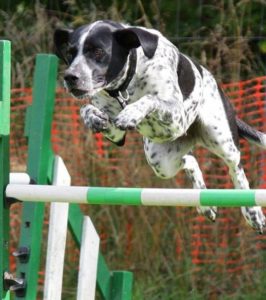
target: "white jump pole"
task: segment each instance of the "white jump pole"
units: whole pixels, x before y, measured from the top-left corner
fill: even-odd
[[[79,270],[78,277],[77,296],[76,300],[94,300],[95,296],[97,276],[97,270],[99,249],[100,239],[97,233],[91,220],[87,215],[83,219],[82,239],[81,242],[80,253]]]
[[[116,188],[94,187],[62,186],[28,185],[8,184],[6,190],[6,196],[23,201],[48,202],[63,202],[112,205],[135,205],[158,206],[214,206],[229,207],[252,206],[266,206],[266,190],[262,189],[254,190],[240,190],[230,189],[226,190],[218,189],[207,189],[203,190],[193,189],[164,189],[142,188]]]
[[[49,228],[48,235],[48,242],[46,260],[45,276],[44,289],[44,300],[61,300],[62,290],[63,275],[64,263],[65,249],[67,233],[67,229],[68,213],[69,203],[62,203],[52,202],[50,208]],[[53,178],[53,185],[58,187],[59,186],[69,186],[71,183],[71,178],[63,161],[61,157],[55,155]]]

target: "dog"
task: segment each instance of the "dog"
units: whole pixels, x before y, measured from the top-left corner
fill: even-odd
[[[54,35],[55,52],[68,66],[64,74],[64,82],[69,92],[76,98],[90,100],[89,104],[83,106],[80,112],[86,126],[95,132],[100,132],[109,140],[119,146],[124,144],[127,131],[136,129],[143,137],[146,160],[158,177],[165,179],[173,177],[183,168],[196,189],[206,189],[205,183],[197,161],[191,152],[192,148],[198,144],[208,149],[222,159],[228,167],[235,189],[249,189],[249,184],[240,162],[239,138],[244,138],[266,149],[266,135],[252,128],[237,117],[230,103],[212,75],[207,69],[184,54],[173,44],[157,30],[131,26],[107,20],[100,20],[91,24],[82,26],[74,30],[70,29],[56,29]],[[261,234],[265,225],[265,219],[261,207],[241,207],[242,214],[249,225]],[[198,212],[214,221],[217,214],[217,207],[197,207]]]

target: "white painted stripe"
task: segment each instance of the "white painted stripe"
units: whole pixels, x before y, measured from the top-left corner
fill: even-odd
[[[264,189],[258,189],[256,190],[255,191],[255,201],[258,206],[262,206],[265,207],[266,205],[266,190]]]
[[[85,28],[88,30],[83,29],[83,31],[79,39],[78,44],[79,42],[78,52],[76,56],[71,64],[69,69],[74,69],[76,65],[80,64],[80,63],[84,58],[84,44],[87,38],[92,30],[100,21],[97,21],[93,23],[89,26]],[[91,72],[92,71],[88,68],[85,69],[90,70],[90,74]]]
[[[93,29],[98,23],[102,22],[101,20],[99,21],[97,21],[93,23],[89,26],[89,28],[88,26],[86,31],[84,30],[81,35],[79,40],[79,44],[78,55],[82,56],[83,54],[84,48],[84,44],[87,38]]]
[[[151,205],[170,206],[199,206],[200,204],[200,191],[202,190],[193,189],[195,190],[187,189],[148,189],[144,188],[141,193],[141,198],[142,204],[147,206]]]
[[[64,203],[52,202],[50,208],[50,214],[49,225],[48,240],[46,262],[45,276],[44,289],[44,300],[61,300],[62,288],[63,276],[64,262],[65,250],[67,231],[68,211],[69,205],[68,203]],[[71,178],[62,159],[58,156],[55,157],[53,180],[53,185],[59,186],[60,185],[65,185],[70,186],[71,182]]]
[[[82,203],[87,203],[87,193],[88,187],[70,186],[56,186],[34,185],[30,185],[8,184],[6,190],[6,196],[17,199],[22,201],[33,202],[61,202]]]
[[[9,174],[9,182],[12,184],[29,184],[30,182],[30,176],[26,173],[18,173],[14,172]]]
[[[97,274],[97,270],[99,247],[100,239],[94,227],[92,222],[88,216],[85,216],[83,223],[82,240],[81,244],[80,257],[78,279],[77,296],[76,300],[91,300],[95,299],[95,294]]]

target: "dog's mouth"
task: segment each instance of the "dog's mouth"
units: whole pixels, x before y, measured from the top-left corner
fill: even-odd
[[[68,91],[74,96],[78,98],[82,97],[81,98],[88,94],[88,91],[80,89],[74,88],[73,88]]]
[[[80,88],[76,88],[72,87],[73,88],[67,87],[67,88],[70,93],[75,97],[79,99],[84,99],[92,96],[104,87],[106,83],[104,81],[102,82],[97,82],[93,87],[91,90],[84,89]]]

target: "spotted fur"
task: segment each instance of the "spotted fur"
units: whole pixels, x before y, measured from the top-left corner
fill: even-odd
[[[180,52],[178,48],[157,31],[140,27],[133,27],[108,21],[98,21],[92,24],[84,26],[74,31],[57,30],[55,34],[55,43],[58,55],[66,61],[69,65],[65,73],[66,86],[75,97],[82,99],[91,99],[91,104],[85,104],[81,109],[81,115],[86,126],[96,132],[102,132],[106,138],[119,145],[123,145],[127,130],[135,129],[143,135],[145,155],[149,164],[157,176],[164,179],[174,177],[182,168],[191,180],[194,188],[201,189],[207,188],[195,157],[190,153],[194,146],[201,145],[222,158],[227,165],[235,187],[242,189],[248,189],[249,185],[240,162],[240,152],[238,146],[239,134],[265,148],[266,144],[265,135],[253,129],[242,121],[236,118],[233,109],[212,75],[208,70]],[[128,99],[127,105],[123,108],[117,99],[109,95],[108,90],[117,89],[126,79],[127,71],[130,67],[129,58],[131,49],[137,49],[137,63],[135,72],[127,88]],[[247,222],[255,229],[262,233],[265,222],[265,218],[260,207],[242,207],[242,212]],[[217,213],[216,207],[199,207],[198,211],[214,221]],[[103,56],[99,60],[99,53]]]

